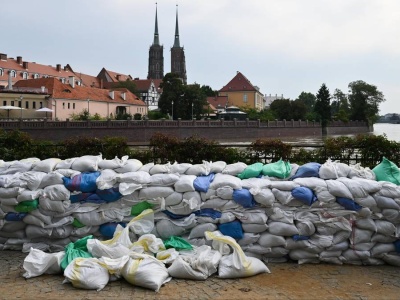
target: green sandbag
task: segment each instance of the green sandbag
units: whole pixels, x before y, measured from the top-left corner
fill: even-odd
[[[85,225],[81,223],[78,219],[74,218],[74,220],[72,224],[74,227],[81,228],[85,226]]]
[[[265,166],[261,163],[253,163],[255,164],[250,165],[245,168],[243,172],[237,175],[240,179],[243,179],[254,178],[260,175],[263,169],[263,166]]]
[[[144,210],[148,209],[152,209],[153,206],[154,205],[146,201],[143,201],[139,203],[133,206],[132,205],[131,211],[131,215],[133,216],[137,216],[141,214]]]
[[[30,212],[38,208],[38,204],[39,204],[37,199],[30,201],[23,201],[21,202],[17,205],[14,208],[16,212]]]
[[[76,241],[75,243],[72,242],[68,244],[65,248],[65,255],[60,264],[61,270],[65,270],[69,263],[73,261],[74,259],[79,257],[84,258],[89,258],[94,257],[88,252],[87,245],[87,240],[94,238],[92,237],[94,236],[90,235]]]
[[[384,156],[382,162],[372,169],[376,177],[377,182],[378,181],[387,181],[393,183],[397,185],[400,185],[400,171],[396,164],[387,159]]]
[[[193,248],[193,246],[185,240],[183,238],[175,236],[172,236],[167,239],[163,241],[166,248],[167,249],[171,248],[175,248],[177,251],[182,250],[192,250]]]
[[[267,164],[263,166],[262,173],[264,176],[275,177],[283,179],[289,177],[291,170],[292,167],[288,161],[283,161],[281,158],[279,161],[272,163]]]

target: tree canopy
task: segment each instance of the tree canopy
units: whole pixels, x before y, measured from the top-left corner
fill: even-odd
[[[126,88],[131,92],[137,96],[139,96],[138,93],[138,91],[136,85],[133,81],[129,80],[125,80],[127,81],[119,81],[112,84],[112,88]]]
[[[326,86],[324,82],[318,92],[316,96],[316,101],[315,105],[314,110],[318,117],[321,122],[322,127],[326,127],[329,120],[330,122],[331,118],[331,109],[330,104],[331,96],[329,90]]]

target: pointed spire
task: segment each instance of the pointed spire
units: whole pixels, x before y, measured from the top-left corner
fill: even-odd
[[[180,48],[179,34],[178,17],[178,5],[176,5],[176,22],[175,35],[174,46],[172,47],[176,48]]]
[[[158,26],[157,9],[157,2],[156,5],[156,10],[155,23],[155,27],[154,38],[153,45],[159,45],[159,41]]]

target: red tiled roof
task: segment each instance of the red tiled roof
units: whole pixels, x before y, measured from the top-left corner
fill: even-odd
[[[101,86],[100,79],[94,76],[75,72],[77,79],[81,80],[83,86],[90,87],[94,87],[101,88]]]
[[[119,103],[135,105],[139,105],[146,106],[146,104],[135,95],[128,90],[124,88],[118,89],[114,91],[114,100],[109,96],[110,91],[105,89],[95,88],[74,85],[76,86],[73,89],[70,84],[65,84],[61,83],[58,79],[52,78],[42,78],[40,79],[22,80],[18,81],[15,85],[17,87],[24,87],[39,88],[43,86],[47,88],[49,93],[53,98],[58,99],[58,98],[79,100],[84,99],[89,99],[92,101],[97,101]],[[125,93],[126,99],[127,100],[123,100],[123,93]]]
[[[160,93],[161,89],[159,87],[162,81],[162,79],[134,79],[133,83],[134,82],[138,91],[148,91],[151,83],[153,81],[154,84]]]
[[[228,98],[228,96],[216,96],[214,97],[207,97],[207,101],[208,103],[216,108],[220,107],[224,107],[224,108],[229,105]]]
[[[132,80],[132,77],[129,75],[127,75],[115,72],[105,69],[105,70],[108,74],[113,82],[123,81]]]
[[[258,91],[251,83],[241,72],[237,72],[237,73],[233,79],[226,85],[221,89],[220,88],[219,92],[225,92],[246,91]]]

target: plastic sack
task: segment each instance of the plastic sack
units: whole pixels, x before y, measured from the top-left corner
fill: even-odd
[[[272,163],[267,164],[263,166],[262,173],[263,175],[271,177],[275,177],[283,179],[288,177],[290,175],[291,171],[292,168],[290,163],[281,159],[279,161]]]
[[[317,198],[314,193],[310,188],[304,187],[295,187],[297,188],[293,189],[291,193],[292,195],[295,199],[300,201],[309,206],[311,206],[316,200],[317,202]]]
[[[122,227],[126,227],[126,224],[124,223],[109,222],[107,223],[101,224],[99,228],[99,231],[102,236],[108,239],[109,239],[113,238],[115,231],[119,223]]]
[[[89,239],[87,242],[87,248],[91,255],[98,258],[105,257],[114,259],[119,258],[125,255],[130,255],[128,254],[132,251],[124,245],[117,243],[107,245],[96,239]]]
[[[180,250],[192,250],[193,248],[193,246],[184,239],[180,237],[174,236],[172,236],[164,240],[164,245],[166,249],[173,248],[179,251]]]
[[[311,162],[303,165],[298,168],[294,176],[291,177],[292,180],[297,178],[314,177],[319,177],[319,170],[321,166],[321,164],[316,162]]]
[[[98,189],[97,188],[96,193],[101,199],[106,201],[107,202],[113,202],[119,200],[122,196],[122,195],[119,191],[118,187],[113,187],[111,188],[102,190]]]
[[[199,176],[194,180],[193,185],[195,190],[199,192],[202,192],[207,193],[208,190],[212,181],[214,180],[216,174],[212,173],[206,176]]]
[[[63,182],[66,188],[70,191],[92,192],[95,192],[97,189],[96,181],[99,176],[100,176],[100,172],[92,172],[90,173],[82,173],[75,176],[73,178],[63,177]]]
[[[231,237],[237,240],[239,240],[243,238],[243,229],[240,221],[236,220],[234,221],[221,224],[218,224],[218,228],[219,230],[223,235]]]
[[[261,163],[255,163],[253,164],[248,166],[244,169],[245,170],[236,176],[240,178],[240,179],[244,179],[253,178],[258,176],[261,174],[264,165]]]
[[[66,283],[70,282],[75,288],[90,289],[94,289],[98,291],[102,290],[106,286],[109,281],[110,277],[108,270],[97,258],[76,258],[68,265],[64,271],[65,280],[62,283]]]
[[[389,160],[385,157],[383,157],[382,162],[372,169],[376,177],[377,182],[378,181],[387,181],[393,183],[397,185],[400,185],[400,171],[397,165]]]
[[[30,278],[39,276],[43,274],[54,274],[63,273],[60,267],[60,263],[66,253],[63,251],[55,253],[46,253],[38,249],[30,248],[29,254],[25,258],[23,263],[23,267],[26,272],[23,275],[24,278]]]
[[[17,205],[14,208],[16,212],[29,212],[34,210],[38,208],[38,204],[39,204],[37,199],[36,199],[32,201],[25,201],[21,202]]]
[[[337,197],[336,200],[338,203],[346,209],[349,210],[358,211],[362,209],[362,206],[361,206],[352,200],[347,198],[339,197]]]
[[[69,243],[65,248],[65,255],[60,264],[61,270],[65,270],[70,263],[76,258],[91,258],[92,256],[89,252],[87,248],[87,240],[93,238],[93,236],[89,235],[91,236],[88,236],[78,240],[74,243]]]
[[[138,240],[138,241],[134,242],[131,248],[132,251],[139,253],[145,253],[151,255],[158,253],[158,252],[166,250],[165,246],[163,242],[160,238],[158,238],[153,234],[146,234],[141,236]]]
[[[166,268],[163,263],[159,261],[155,258],[151,256],[143,254],[135,254],[130,255],[132,256],[122,269],[121,273],[124,279],[133,285],[153,290],[157,292],[163,284],[167,282],[171,279]]]
[[[143,201],[139,203],[132,206],[131,211],[131,215],[134,216],[140,215],[144,210],[148,209],[152,209],[154,205],[146,201]]]
[[[254,207],[256,203],[254,200],[253,196],[248,189],[237,189],[239,190],[234,190],[233,193],[232,197],[235,202],[241,205],[245,208],[249,208]]]
[[[233,249],[233,253],[228,255],[223,256],[220,261],[218,269],[218,276],[221,278],[240,278],[247,277],[255,275],[262,273],[270,273],[270,272],[266,265],[260,260],[256,258],[252,257],[247,257],[241,248],[232,237],[224,236],[220,232],[216,231],[214,232],[205,232],[206,239],[220,242],[229,245]]]

